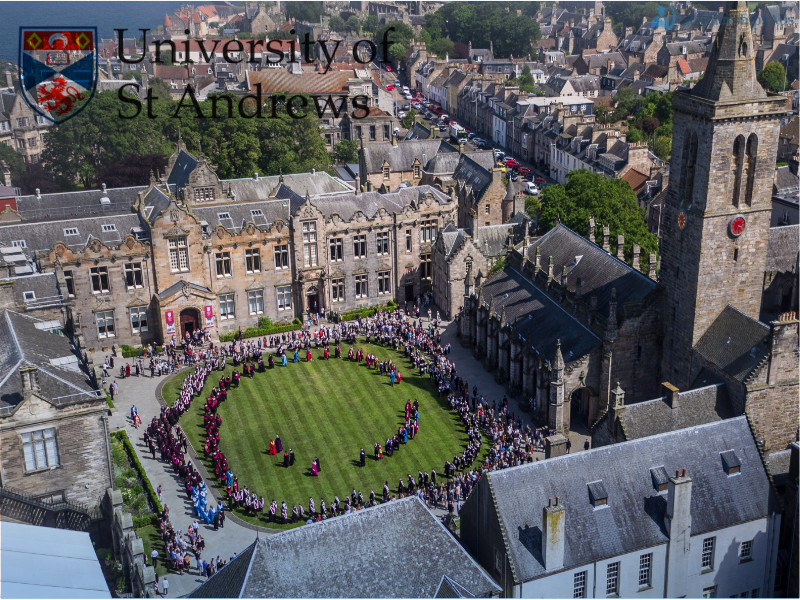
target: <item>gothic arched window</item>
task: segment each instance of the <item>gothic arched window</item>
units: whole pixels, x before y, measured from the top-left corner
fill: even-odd
[[[693,131],[688,133],[684,141],[684,145],[682,159],[680,197],[680,205],[684,207],[692,205],[695,180],[695,171],[697,158],[698,140],[696,132]]]
[[[730,175],[733,181],[733,185],[732,202],[733,206],[738,207],[740,202],[743,164],[744,164],[745,141],[743,136],[739,135],[734,141]]]
[[[752,197],[754,186],[754,180],[756,172],[756,164],[758,148],[758,138],[753,132],[747,140],[745,169],[747,186],[746,185],[745,200],[748,206],[752,206]]]

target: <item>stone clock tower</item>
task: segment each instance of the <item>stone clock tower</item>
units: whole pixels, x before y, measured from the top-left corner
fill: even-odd
[[[784,111],[785,98],[767,95],[756,79],[753,44],[747,1],[729,2],[713,47],[707,70],[702,80],[689,92],[676,92],[673,99],[674,119],[671,177],[661,230],[663,238],[660,280],[665,290],[663,316],[664,330],[662,378],[682,388],[690,384],[696,374],[690,372],[692,349],[706,330],[728,304],[755,319],[759,318],[771,212],[771,193],[781,115]]]

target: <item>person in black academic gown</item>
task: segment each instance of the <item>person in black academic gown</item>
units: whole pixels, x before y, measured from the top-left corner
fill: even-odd
[[[283,466],[287,468],[289,467],[290,458],[288,452],[285,452],[283,458]]]
[[[294,465],[295,461],[295,456],[293,451],[290,447],[289,452],[289,464],[290,466]]]
[[[366,459],[365,450],[362,448],[360,452],[360,463],[361,467],[364,467],[366,463]]]

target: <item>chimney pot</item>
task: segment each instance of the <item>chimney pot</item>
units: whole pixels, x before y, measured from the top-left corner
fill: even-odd
[[[556,506],[559,506],[560,500],[560,496],[556,496]]]
[[[677,478],[680,477],[680,469],[676,469],[676,473],[675,477]]]
[[[552,497],[549,497],[548,500],[548,506],[552,506]]]
[[[683,468],[682,473],[682,477],[686,477],[686,468]]]

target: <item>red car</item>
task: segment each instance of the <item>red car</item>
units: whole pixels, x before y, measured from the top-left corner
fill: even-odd
[[[519,167],[519,164],[515,159],[511,158],[506,158],[504,164],[508,167],[514,168],[515,167]]]
[[[389,91],[393,91],[395,86],[393,85],[388,85],[387,87],[386,85],[386,90]]]
[[[518,172],[519,175],[523,177],[530,173],[530,169],[526,167],[520,167],[517,172]]]
[[[534,183],[538,186],[544,185],[546,182],[546,180],[542,177],[536,177],[534,181]]]

